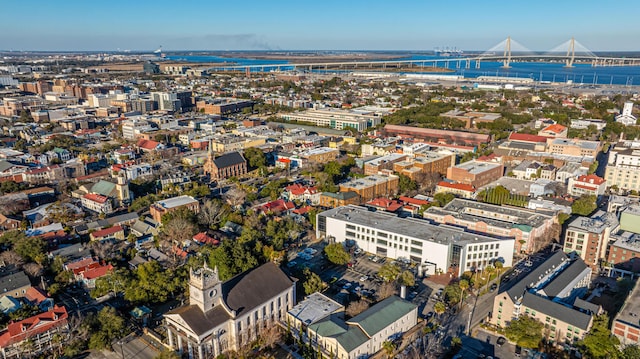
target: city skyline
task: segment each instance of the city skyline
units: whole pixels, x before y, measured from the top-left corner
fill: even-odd
[[[21,16],[6,16],[0,24],[0,50],[25,51],[115,51],[120,50],[151,51],[162,45],[165,50],[426,50],[445,46],[468,50],[488,50],[509,36],[529,49],[537,51],[550,50],[573,37],[591,51],[635,51],[640,29],[628,27],[640,9],[640,3],[627,3],[624,8],[605,7],[594,1],[567,1],[563,2],[539,1],[534,6],[517,2],[457,2],[455,8],[442,2],[430,4],[408,1],[389,2],[375,1],[357,1],[349,2],[325,1],[317,5],[289,1],[269,2],[245,1],[242,5],[195,0],[179,4],[164,0],[152,2],[129,2],[118,0],[106,4],[73,0],[61,3],[30,0],[20,1],[8,0],[3,6],[5,15],[29,11]]]

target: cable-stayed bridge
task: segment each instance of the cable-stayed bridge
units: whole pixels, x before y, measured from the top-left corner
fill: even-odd
[[[583,45],[573,38],[568,40],[546,52],[537,52],[530,50],[513,39],[507,38],[481,54],[465,56],[426,59],[353,61],[269,64],[243,65],[227,65],[211,67],[210,71],[247,71],[296,70],[303,71],[326,70],[375,70],[412,69],[417,70],[437,67],[450,69],[454,63],[456,68],[470,68],[481,69],[482,63],[501,62],[504,68],[509,68],[513,62],[545,62],[564,63],[566,67],[572,67],[576,64],[589,64],[594,67],[615,66],[640,66],[640,58],[616,57],[599,57]]]

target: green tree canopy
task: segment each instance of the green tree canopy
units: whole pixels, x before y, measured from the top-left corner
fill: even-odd
[[[401,272],[401,268],[396,264],[390,263],[385,263],[380,269],[378,273],[378,276],[382,278],[384,281],[388,282],[392,282],[398,279],[399,276]]]
[[[451,193],[447,192],[442,192],[434,195],[434,205],[438,207],[443,207],[454,199],[455,199],[455,195]]]
[[[576,199],[572,205],[572,213],[577,214],[583,216],[587,216],[591,214],[597,207],[596,201],[597,197],[594,195],[582,195],[580,198]]]
[[[591,330],[585,335],[584,339],[578,342],[577,346],[583,349],[587,357],[594,359],[600,359],[617,358],[620,354],[618,347],[620,343],[618,338],[612,334],[608,328],[609,318],[606,314],[604,314],[594,318],[593,324]]]
[[[511,341],[524,348],[537,348],[543,336],[542,335],[543,324],[535,319],[525,315],[522,315],[518,318],[510,321],[505,331],[506,337]]]
[[[338,265],[343,265],[347,264],[350,260],[350,256],[344,248],[343,244],[339,243],[332,243],[323,248],[328,260],[332,263]]]
[[[26,261],[37,262],[35,263],[43,264],[46,260],[47,244],[43,239],[35,237],[26,237],[15,243],[14,248],[15,252],[19,255]]]
[[[245,149],[244,154],[249,166],[254,169],[266,167],[266,157],[263,151],[259,149],[254,147],[249,148]]]
[[[304,276],[304,280],[303,284],[304,290],[306,295],[309,295],[313,293],[322,291],[326,285],[322,280],[319,275],[313,272],[306,267],[303,272]]]
[[[410,287],[414,286],[415,284],[415,278],[414,274],[410,271],[409,270],[405,270],[400,274],[398,278],[398,282],[400,285],[404,285]]]
[[[259,262],[258,257],[255,253],[250,242],[241,243],[240,241],[226,240],[219,246],[209,252],[208,263],[211,268],[217,266],[220,279],[224,281],[238,274],[258,266]]]
[[[399,174],[398,191],[402,194],[407,194],[408,192],[417,190],[418,186],[417,182],[413,180],[407,176],[403,174]]]

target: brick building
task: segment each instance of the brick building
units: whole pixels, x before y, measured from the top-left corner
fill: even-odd
[[[194,212],[194,213],[198,213],[200,208],[199,206],[199,202],[191,196],[184,195],[180,196],[174,197],[156,202],[150,206],[150,213],[152,217],[155,221],[160,223],[164,214],[174,211],[180,208],[186,208]]]
[[[247,162],[243,156],[238,152],[231,152],[215,158],[212,150],[209,150],[208,157],[204,165],[204,173],[209,175],[211,180],[216,180],[225,179],[231,177],[238,177],[247,173]]]
[[[478,188],[486,185],[498,179],[503,175],[504,168],[501,164],[475,161],[469,161],[447,169],[447,179],[457,183],[467,184]]]

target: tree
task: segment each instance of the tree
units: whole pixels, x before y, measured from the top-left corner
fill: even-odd
[[[396,290],[396,286],[395,286],[394,282],[385,282],[380,285],[380,286],[378,290],[378,299],[381,300],[385,299],[389,297],[394,294],[395,294]]]
[[[401,273],[401,269],[397,264],[389,263],[385,263],[380,269],[377,276],[381,277],[384,281],[388,282],[392,282],[396,280],[400,274]]]
[[[222,203],[222,201],[215,199],[217,200],[205,200],[197,216],[198,222],[199,224],[211,229],[217,229],[222,222],[224,221],[231,210],[228,206]]]
[[[509,324],[505,330],[506,337],[511,341],[524,348],[537,348],[543,337],[542,332],[544,326],[542,323],[535,319],[525,315],[522,315],[516,319],[510,321]]]
[[[249,166],[254,169],[258,168],[262,168],[266,166],[266,157],[263,151],[255,147],[251,147],[244,150],[244,156],[247,161]]]
[[[497,260],[496,259],[493,263],[493,266],[496,268],[497,272],[497,276],[499,279],[500,275],[500,272],[504,265],[501,261]]]
[[[229,240],[224,240],[221,245],[216,248],[211,250],[208,256],[208,263],[211,268],[217,266],[220,279],[224,281],[238,274],[258,266],[259,262],[254,250],[250,247],[248,243],[244,242]]]
[[[465,279],[463,279],[459,281],[458,285],[461,291],[460,296],[460,301],[461,307],[463,302],[465,292],[469,287],[469,281]]]
[[[596,171],[599,165],[598,161],[596,160],[589,166],[588,170],[588,174],[594,174]]]
[[[303,285],[306,295],[309,295],[313,293],[323,291],[325,284],[322,280],[319,275],[313,272],[309,268],[305,268],[303,272],[305,279]]]
[[[455,195],[451,193],[447,192],[439,192],[441,193],[436,193],[434,196],[434,205],[438,207],[443,207],[454,199],[455,199]]]
[[[398,191],[398,192],[402,194],[406,194],[411,191],[414,191],[418,189],[418,184],[413,180],[409,177],[403,174],[399,174]]]
[[[382,347],[386,354],[389,359],[393,358],[393,355],[396,349],[396,345],[391,341],[387,340],[388,341],[383,342]]]
[[[640,347],[637,345],[628,345],[622,350],[622,354],[621,358],[624,359],[635,359],[640,358]]]
[[[437,315],[441,315],[446,311],[446,307],[444,303],[442,302],[438,302],[434,304],[434,311]]]
[[[332,243],[323,248],[328,260],[332,263],[338,265],[343,265],[347,264],[350,260],[351,256],[347,252],[344,247],[341,243]]]
[[[229,205],[236,209],[244,204],[247,196],[246,192],[236,186],[234,186],[227,191],[224,195],[224,198]]]
[[[411,271],[407,270],[405,270],[399,275],[398,280],[398,284],[406,286],[411,287],[415,285],[415,279],[414,275]]]
[[[609,318],[606,314],[594,317],[593,324],[591,330],[585,335],[584,339],[578,342],[576,345],[584,350],[587,357],[594,359],[598,359],[617,358],[620,353],[618,349],[620,342],[618,338],[612,334],[608,328]]]
[[[597,197],[594,195],[582,195],[580,198],[576,199],[572,205],[572,213],[577,214],[583,216],[587,216],[591,214],[597,207],[596,201]]]
[[[276,323],[272,321],[267,321],[262,327],[259,333],[259,337],[263,348],[273,349],[277,343],[279,343],[282,337],[282,331],[280,326],[275,324]]]
[[[26,238],[16,243],[14,247],[15,252],[23,258],[27,262],[35,262],[42,265],[46,260],[46,256],[47,244],[43,239],[35,237],[26,237]]]
[[[163,225],[162,229],[167,238],[171,242],[176,242],[181,243],[192,238],[196,231],[194,224],[186,219],[179,217],[175,217]]]
[[[346,314],[351,317],[354,317],[363,312],[369,308],[369,304],[366,300],[362,299],[359,299],[361,300],[351,302],[347,307],[346,310]]]

